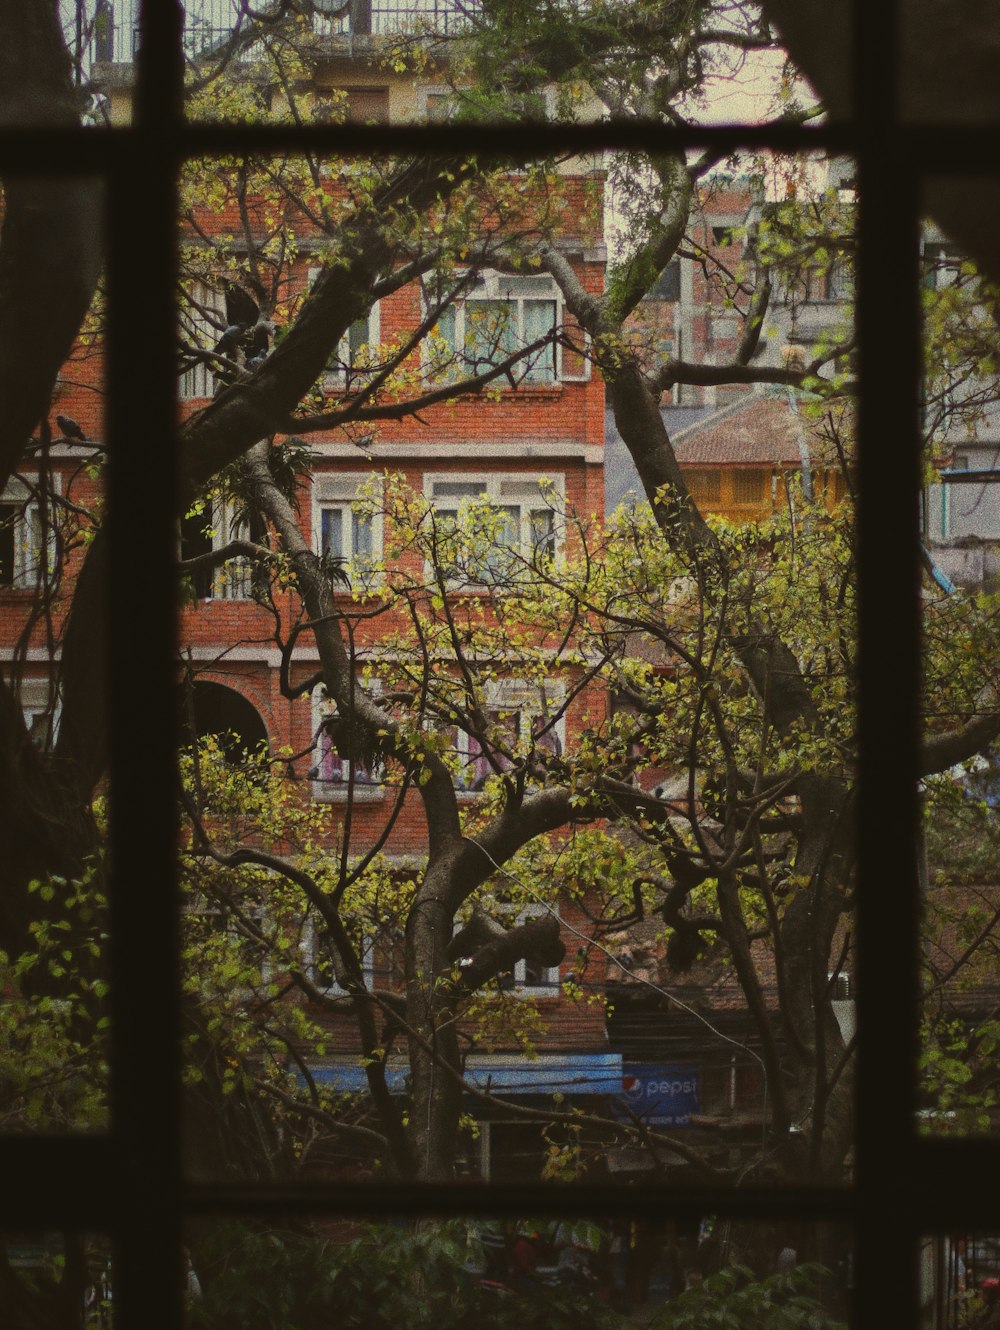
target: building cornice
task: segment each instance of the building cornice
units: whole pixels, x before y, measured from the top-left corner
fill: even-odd
[[[434,460],[457,459],[469,461],[502,460],[510,463],[513,470],[522,461],[557,459],[580,460],[593,465],[602,465],[604,460],[604,444],[572,440],[549,440],[525,442],[506,440],[466,440],[412,441],[376,441],[360,452],[358,445],[345,440],[322,440],[310,441],[312,449],[322,458],[350,459],[357,465],[362,457],[375,466],[383,463],[398,464],[411,460]]]

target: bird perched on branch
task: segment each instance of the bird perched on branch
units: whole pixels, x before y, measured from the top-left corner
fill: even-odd
[[[239,322],[228,326],[214,348],[216,354],[231,357],[231,353],[241,346],[249,324]]]
[[[57,414],[56,419],[57,424],[62,433],[65,438],[71,438],[83,442],[87,442],[87,437],[79,424],[73,418],[59,414]]]
[[[249,293],[232,283],[227,282],[224,289],[227,326],[213,349],[214,354],[230,360],[252,372],[260,367],[270,350],[270,339],[274,331],[274,324],[261,318],[260,306]],[[222,383],[232,383],[234,370],[221,367],[213,372]]]

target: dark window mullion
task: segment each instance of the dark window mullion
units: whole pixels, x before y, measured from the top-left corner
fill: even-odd
[[[181,114],[180,6],[168,0],[144,0],[134,126],[127,132],[130,149],[111,183],[108,226],[109,550],[110,626],[109,659],[112,897],[112,1111],[117,1219],[114,1234],[115,1323],[119,1330],[173,1330],[180,1322],[181,1163],[180,1150],[180,1046],[176,875],[175,552],[177,516],[174,301],[175,276],[176,146]]]
[[[858,559],[859,599],[859,761],[857,811],[860,858],[858,897],[859,1029],[856,1142],[858,1200],[855,1322],[859,1330],[918,1324],[917,1229],[913,1210],[917,999],[917,735],[920,665],[918,531],[919,458],[918,384],[920,371],[919,256],[919,192],[912,161],[904,154],[898,122],[898,6],[872,6],[855,2],[853,113],[857,128],[860,190],[857,327],[860,344]]]

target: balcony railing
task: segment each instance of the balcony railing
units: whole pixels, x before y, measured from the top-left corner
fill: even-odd
[[[310,21],[315,36],[330,38],[353,35],[386,35],[424,32],[451,35],[467,25],[469,12],[476,0],[461,0],[407,0],[406,4],[392,0],[352,0],[343,13],[332,18],[315,12]],[[137,0],[97,0],[89,45],[91,63],[132,64],[141,42]],[[183,43],[185,55],[190,59],[204,58],[220,50],[229,39],[237,23],[238,5],[235,0],[194,0],[186,6]],[[255,58],[255,47],[250,46],[245,53],[248,59]]]

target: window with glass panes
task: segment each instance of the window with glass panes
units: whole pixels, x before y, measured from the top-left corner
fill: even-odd
[[[455,788],[467,794],[476,794],[484,789],[490,777],[509,771],[516,761],[536,754],[557,757],[563,753],[565,741],[564,685],[553,680],[541,685],[508,679],[484,684],[480,707],[484,728],[476,730],[474,723],[446,727],[458,762],[454,777]]]
[[[369,311],[352,322],[340,340],[336,352],[327,365],[323,378],[323,385],[326,389],[349,391],[355,390],[371,377],[374,351],[378,344],[380,335],[380,306],[376,301]],[[308,272],[308,284],[311,288],[323,270],[318,267],[309,267]]]
[[[560,965],[547,965],[535,958],[526,957],[516,962],[512,969],[505,971],[498,976],[497,984],[501,991],[523,997],[556,997],[560,989]],[[514,927],[546,916],[548,912],[543,905],[515,903],[504,899],[502,893],[500,897],[492,903],[492,910],[507,927]]]
[[[331,151],[391,147],[391,130],[284,131],[267,135],[253,123],[198,132],[181,121],[182,45],[179,7],[149,3],[135,43],[136,107],[134,120],[105,138],[64,124],[27,128],[8,118],[0,135],[0,162],[5,172],[57,180],[101,176],[107,195],[111,559],[106,694],[110,702],[113,972],[111,1046],[113,1116],[109,1132],[86,1137],[0,1138],[5,1228],[100,1228],[115,1244],[115,1330],[172,1330],[181,1323],[182,1223],[209,1213],[437,1214],[467,1210],[544,1215],[568,1211],[665,1218],[825,1218],[848,1223],[855,1237],[853,1324],[858,1330],[917,1325],[917,1255],[924,1233],[995,1223],[996,1142],[918,1139],[914,1123],[916,916],[916,677],[918,662],[916,503],[919,475],[915,412],[920,376],[917,303],[920,189],[928,179],[964,179],[980,201],[995,166],[989,139],[974,116],[905,123],[899,109],[900,26],[927,36],[915,7],[853,5],[852,79],[853,115],[794,127],[657,125],[630,138],[657,152],[824,149],[856,156],[862,212],[859,238],[861,786],[857,809],[862,865],[859,899],[859,1028],[854,1181],[842,1191],[809,1185],[776,1191],[763,1173],[732,1190],[710,1176],[687,1189],[587,1187],[476,1188],[476,1195],[440,1185],[274,1187],[266,1181],[239,1190],[181,1177],[175,869],[175,717],[173,533],[180,505],[174,479],[174,170],[181,155],[219,149],[321,146]],[[429,151],[524,142],[517,124],[501,128],[429,129],[420,144]],[[597,124],[576,133],[531,125],[532,147],[610,149],[621,146],[615,125]],[[838,24],[844,7],[815,11],[809,22]],[[128,447],[142,421],[142,455]],[[142,716],[142,743],[135,743],[135,717]],[[152,457],[161,483],[149,485]]]
[[[352,737],[350,720],[341,716],[325,685],[318,684],[311,695],[313,728],[308,775],[311,782],[313,798],[320,801],[339,801],[353,797],[368,800],[381,797],[385,776],[385,764],[377,760],[365,765],[346,756]],[[372,684],[372,691],[378,691],[377,685]]]
[[[373,563],[381,554],[382,520],[375,507],[373,498],[362,492],[371,484],[371,474],[357,473],[318,474],[313,481],[313,516],[316,550],[356,586],[369,585],[373,575]]]
[[[561,476],[547,477],[542,481],[514,475],[466,476],[441,476],[427,475],[424,485],[433,505],[435,519],[445,535],[470,530],[465,520],[480,502],[500,518],[499,525],[484,519],[489,538],[482,541],[483,549],[474,548],[464,566],[454,569],[454,579],[485,583],[502,580],[527,563],[555,559],[558,547],[557,507],[564,482]]]
[[[472,373],[482,373],[515,355],[518,350],[546,338],[550,338],[513,367],[514,379],[531,384],[553,383],[559,375],[558,346],[554,338],[559,308],[558,291],[552,279],[546,276],[516,276],[488,272],[475,277],[473,287],[460,299],[443,310],[437,323],[437,333],[465,371]]]

